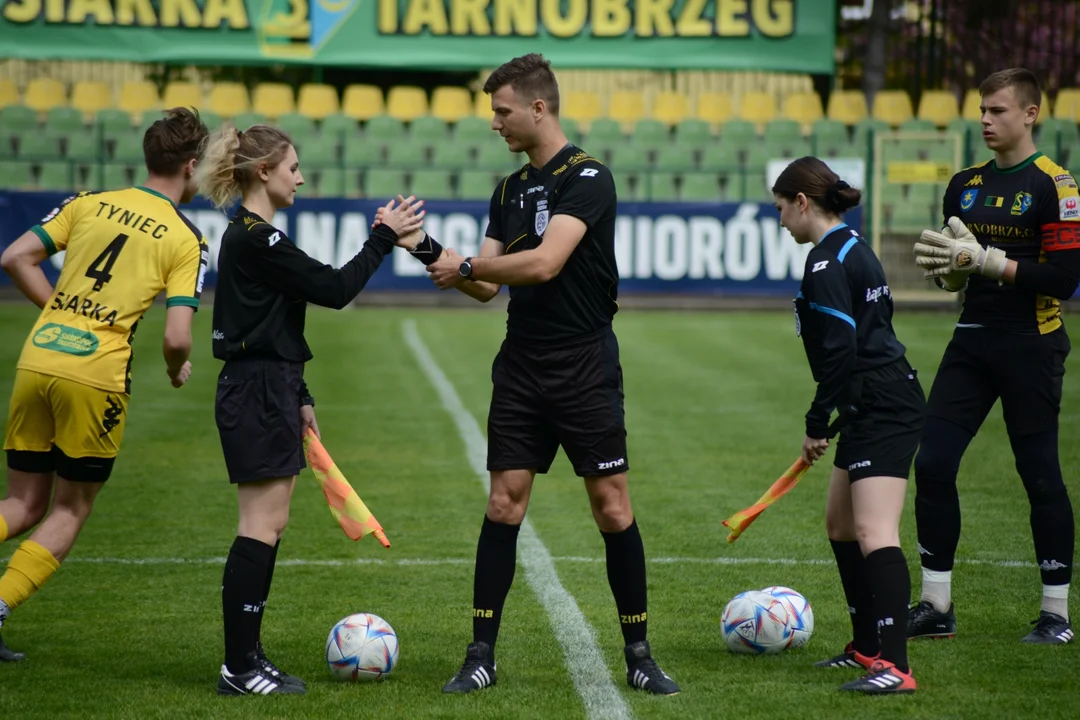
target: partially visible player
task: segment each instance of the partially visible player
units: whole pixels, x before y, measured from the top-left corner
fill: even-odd
[[[1058,451],[1058,423],[1066,359],[1072,347],[1062,321],[1060,303],[1075,294],[1080,278],[1080,194],[1070,173],[1037,151],[1032,135],[1043,95],[1036,77],[1027,70],[1016,68],[991,74],[980,86],[983,134],[988,147],[996,152],[994,160],[959,172],[951,179],[943,199],[944,232],[927,231],[915,248],[918,261],[945,291],[966,291],[963,310],[942,359],[929,396],[929,418],[915,465],[916,489],[915,509],[923,576],[921,600],[910,610],[910,637],[953,637],[957,628],[951,593],[951,575],[962,526],[956,480],[962,456],[999,397],[1017,469],[1028,495],[1035,552],[1043,583],[1041,611],[1024,643],[1063,644],[1073,639],[1067,604],[1075,544],[1073,510],[1060,467]]]
[[[817,390],[806,419],[806,434],[802,448],[803,459],[810,464],[823,457],[829,445],[829,422],[834,409],[839,412],[840,430],[828,493],[826,525],[851,615],[854,638],[840,655],[815,664],[827,668],[866,667],[870,674],[841,686],[841,690],[877,694],[909,693],[917,688],[908,663],[906,625],[911,579],[900,544],[899,527],[911,465],[925,421],[925,395],[892,326],[893,304],[883,267],[869,245],[840,216],[860,202],[860,192],[845,183],[819,159],[807,156],[790,163],[772,187],[782,224],[799,243],[816,245],[807,256],[801,288],[795,300],[796,331],[802,338]]]
[[[162,290],[166,292],[166,322],[163,351],[168,376],[174,387],[182,387],[190,375],[191,323],[198,304],[209,251],[204,237],[176,208],[196,195],[194,167],[208,131],[196,112],[176,107],[146,130],[143,142],[148,178],[143,185],[119,191],[79,193],[66,201],[4,250],[0,263],[22,292],[43,310],[23,347],[15,376],[5,439],[8,467],[7,496],[0,503],[0,542],[19,535],[41,522],[33,534],[16,549],[0,582],[0,624],[47,581],[69,552],[91,512],[95,498],[111,474],[125,428],[131,381],[132,346],[137,324]],[[56,288],[52,288],[39,264],[59,251],[67,252]],[[0,639],[0,660],[15,661],[24,657],[7,649]]]

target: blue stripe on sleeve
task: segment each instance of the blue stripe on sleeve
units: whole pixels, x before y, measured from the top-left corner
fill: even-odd
[[[837,258],[842,264],[846,256],[852,247],[858,243],[858,238],[853,237],[848,240],[842,248],[837,257]]]
[[[856,327],[854,319],[850,316],[835,309],[815,303],[810,303],[810,309],[818,311],[838,318],[850,324],[853,329]]]

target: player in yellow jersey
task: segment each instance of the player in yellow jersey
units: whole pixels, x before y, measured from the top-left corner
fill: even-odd
[[[109,477],[122,440],[129,398],[132,344],[139,321],[163,289],[166,293],[167,313],[163,352],[172,386],[181,387],[190,375],[191,328],[210,251],[204,237],[176,208],[196,196],[194,169],[208,132],[196,112],[177,107],[147,129],[143,142],[148,178],[143,185],[118,191],[79,193],[66,201],[4,250],[0,264],[22,292],[43,310],[23,346],[14,381],[4,446],[8,463],[7,495],[0,503],[0,542],[40,525],[15,551],[0,581],[0,625],[58,569],[90,514],[96,496]],[[39,265],[60,250],[66,253],[58,283],[53,289]],[[17,661],[24,656],[9,650],[0,639],[0,660]]]

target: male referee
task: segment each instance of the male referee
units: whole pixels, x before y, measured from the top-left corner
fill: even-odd
[[[667,696],[680,690],[652,658],[646,636],[646,570],[643,544],[631,507],[627,485],[628,464],[619,347],[612,326],[619,278],[614,251],[616,191],[609,169],[566,140],[558,119],[559,92],[549,62],[538,54],[514,58],[493,72],[483,87],[492,97],[493,125],[514,152],[525,151],[531,162],[499,183],[491,199],[489,224],[479,258],[463,258],[426,238],[414,254],[427,260],[432,279],[441,288],[454,287],[480,301],[490,301],[505,283],[510,289],[506,338],[492,368],[493,388],[488,425],[488,461],[492,486],[477,548],[474,584],[473,635],[463,666],[444,688],[446,693],[466,693],[496,684],[495,647],[504,601],[515,575],[517,534],[525,515],[535,474],[547,472],[561,444],[578,475],[584,478],[593,514],[606,545],[607,573],[622,625],[629,686]]]
[[[957,627],[951,595],[951,577],[961,522],[956,480],[961,457],[999,397],[1016,465],[1030,502],[1030,523],[1043,584],[1041,613],[1023,642],[1058,645],[1072,640],[1067,601],[1074,553],[1074,516],[1058,460],[1058,419],[1069,340],[1062,322],[1060,301],[1070,299],[1080,282],[1080,196],[1073,176],[1036,150],[1031,133],[1040,109],[1041,91],[1037,78],[1027,70],[1015,68],[991,74],[981,85],[983,136],[995,159],[955,174],[946,190],[942,208],[948,227],[940,233],[926,230],[915,248],[918,264],[946,291],[966,290],[963,311],[940,365],[929,398],[929,417],[915,464],[917,532],[923,572],[922,600],[909,611],[909,637],[954,637]]]

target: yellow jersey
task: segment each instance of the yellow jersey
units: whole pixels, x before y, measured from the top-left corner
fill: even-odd
[[[130,373],[136,325],[161,291],[166,290],[167,306],[186,305],[197,309],[210,250],[204,237],[167,197],[143,186],[108,192],[83,192],[70,197],[32,228],[50,255],[65,250],[64,262],[54,292],[25,343],[17,367],[71,380],[107,391],[130,393]]]

